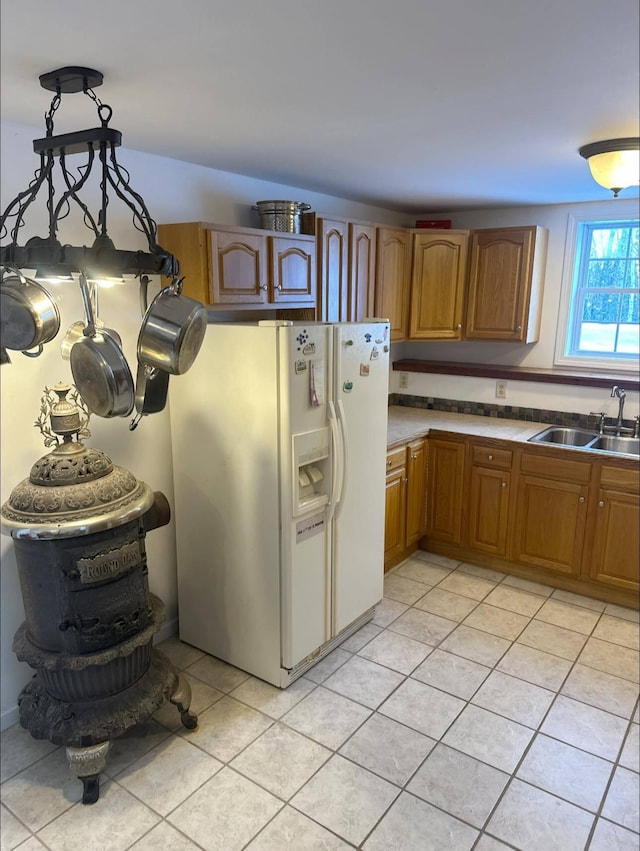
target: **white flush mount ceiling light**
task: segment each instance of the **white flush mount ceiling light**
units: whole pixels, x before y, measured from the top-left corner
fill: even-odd
[[[614,139],[589,144],[579,148],[579,154],[588,161],[592,176],[597,183],[613,192],[615,198],[621,190],[640,183],[640,138],[631,137]]]

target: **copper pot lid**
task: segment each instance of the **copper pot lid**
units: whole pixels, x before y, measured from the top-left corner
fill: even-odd
[[[51,388],[45,388],[39,416],[35,424],[43,434],[45,446],[55,446],[53,451],[39,459],[32,467],[29,477],[18,484],[0,511],[2,533],[19,539],[38,540],[82,536],[120,526],[144,514],[153,505],[153,491],[143,482],[139,482],[130,471],[113,464],[110,458],[100,450],[85,447],[80,438],[89,438],[89,411],[74,387],[60,383]]]

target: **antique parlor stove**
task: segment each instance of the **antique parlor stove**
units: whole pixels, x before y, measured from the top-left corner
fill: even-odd
[[[150,716],[166,698],[178,707],[184,727],[194,729],[198,718],[189,712],[190,686],[164,655],[151,645],[166,616],[163,602],[149,591],[145,543],[145,533],[169,523],[170,511],[166,497],[138,481],[128,470],[114,465],[104,453],[84,446],[80,439],[90,436],[87,410],[76,391],[61,383],[50,390],[46,387],[37,424],[52,450],[33,465],[30,475],[15,488],[1,510],[2,531],[13,539],[26,619],[14,636],[13,648],[18,658],[37,671],[18,698],[20,722],[32,735],[64,746],[72,772],[83,781],[83,804],[95,803],[99,796],[99,775],[104,766],[111,740]]]

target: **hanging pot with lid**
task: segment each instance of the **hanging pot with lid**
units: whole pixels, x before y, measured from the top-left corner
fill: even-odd
[[[97,329],[86,278],[82,273],[80,279],[80,287],[87,317],[87,324],[84,330],[82,339],[77,341],[70,350],[70,364],[75,384],[91,412],[102,417],[128,416],[134,408],[135,394],[133,378],[116,333],[107,328]]]
[[[138,337],[137,354],[139,362],[174,375],[180,375],[186,373],[193,363],[201,347],[206,332],[208,317],[206,308],[199,302],[182,295],[183,278],[172,280],[172,284],[161,290],[146,311]],[[148,281],[142,280],[141,291],[145,294]]]
[[[11,270],[7,275],[4,269],[0,286],[0,336],[2,348],[21,351],[28,357],[37,357],[42,353],[44,344],[51,341],[58,333],[60,326],[60,314],[56,303],[47,290],[35,281],[27,278],[16,270]]]

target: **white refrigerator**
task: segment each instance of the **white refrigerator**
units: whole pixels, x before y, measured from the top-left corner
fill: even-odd
[[[370,618],[383,593],[384,506],[389,350],[389,324],[385,319],[343,324],[302,323],[272,320],[250,324],[210,324],[200,353],[190,371],[171,383],[169,402],[172,432],[180,639],[277,686],[286,687]]]

